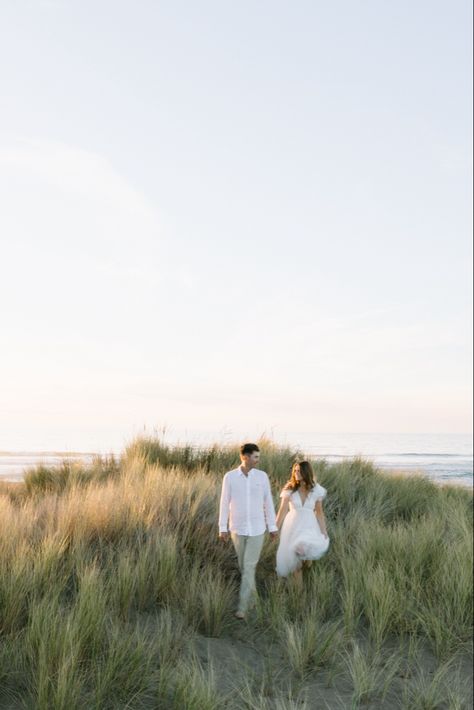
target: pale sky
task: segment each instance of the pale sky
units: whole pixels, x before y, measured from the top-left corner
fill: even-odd
[[[191,438],[194,432],[252,437],[271,430],[276,438],[298,432],[467,432],[471,431],[472,19],[468,0],[423,1],[204,1],[3,0],[0,6],[0,232],[1,247],[0,450],[36,449],[97,450],[119,448],[138,432],[162,428]]]

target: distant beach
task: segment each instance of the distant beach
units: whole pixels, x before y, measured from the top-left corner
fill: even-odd
[[[452,482],[469,487],[473,487],[473,443],[472,436],[467,434],[327,434],[320,436],[317,444],[306,435],[299,440],[300,447],[311,457],[324,458],[329,462],[337,463],[345,458],[350,458],[359,455],[372,461],[374,465],[382,469],[387,469],[409,473],[420,472],[439,483]]]
[[[6,452],[0,451],[0,480],[14,482],[21,481],[25,470],[40,465],[51,467],[60,465],[62,461],[66,460],[73,461],[82,461],[89,464],[93,459],[95,454],[88,452],[30,452],[26,451],[22,452]]]
[[[297,447],[311,458],[324,458],[329,463],[337,463],[347,458],[358,456],[371,460],[378,468],[407,473],[420,472],[439,483],[450,482],[469,487],[473,487],[473,459],[472,436],[462,434],[392,434],[315,434],[307,433],[284,438],[284,443],[289,443]],[[91,462],[95,452],[27,451],[0,451],[0,480],[9,481],[21,481],[25,470],[38,465],[54,466],[60,464],[63,460]],[[212,438],[201,434],[190,439],[197,447],[206,446],[212,443]],[[120,456],[120,450],[108,452]]]

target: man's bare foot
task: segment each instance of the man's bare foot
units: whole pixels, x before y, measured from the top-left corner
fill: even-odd
[[[245,616],[244,612],[240,611],[236,611],[234,615],[237,619],[241,620],[245,620]]]

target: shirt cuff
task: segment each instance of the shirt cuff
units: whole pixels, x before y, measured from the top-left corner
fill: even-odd
[[[278,527],[276,526],[271,526],[268,528],[269,532],[278,532]]]
[[[228,528],[227,527],[223,527],[219,526],[219,532],[222,533],[226,533],[228,532]]]

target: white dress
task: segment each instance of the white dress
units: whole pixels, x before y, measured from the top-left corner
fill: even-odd
[[[285,577],[300,567],[302,560],[312,560],[319,559],[327,552],[330,540],[322,534],[314,510],[317,501],[326,498],[326,489],[318,483],[314,488],[309,492],[303,504],[299,491],[283,490],[279,497],[289,499],[289,509],[281,528],[279,545],[276,557],[276,569],[278,576]]]

